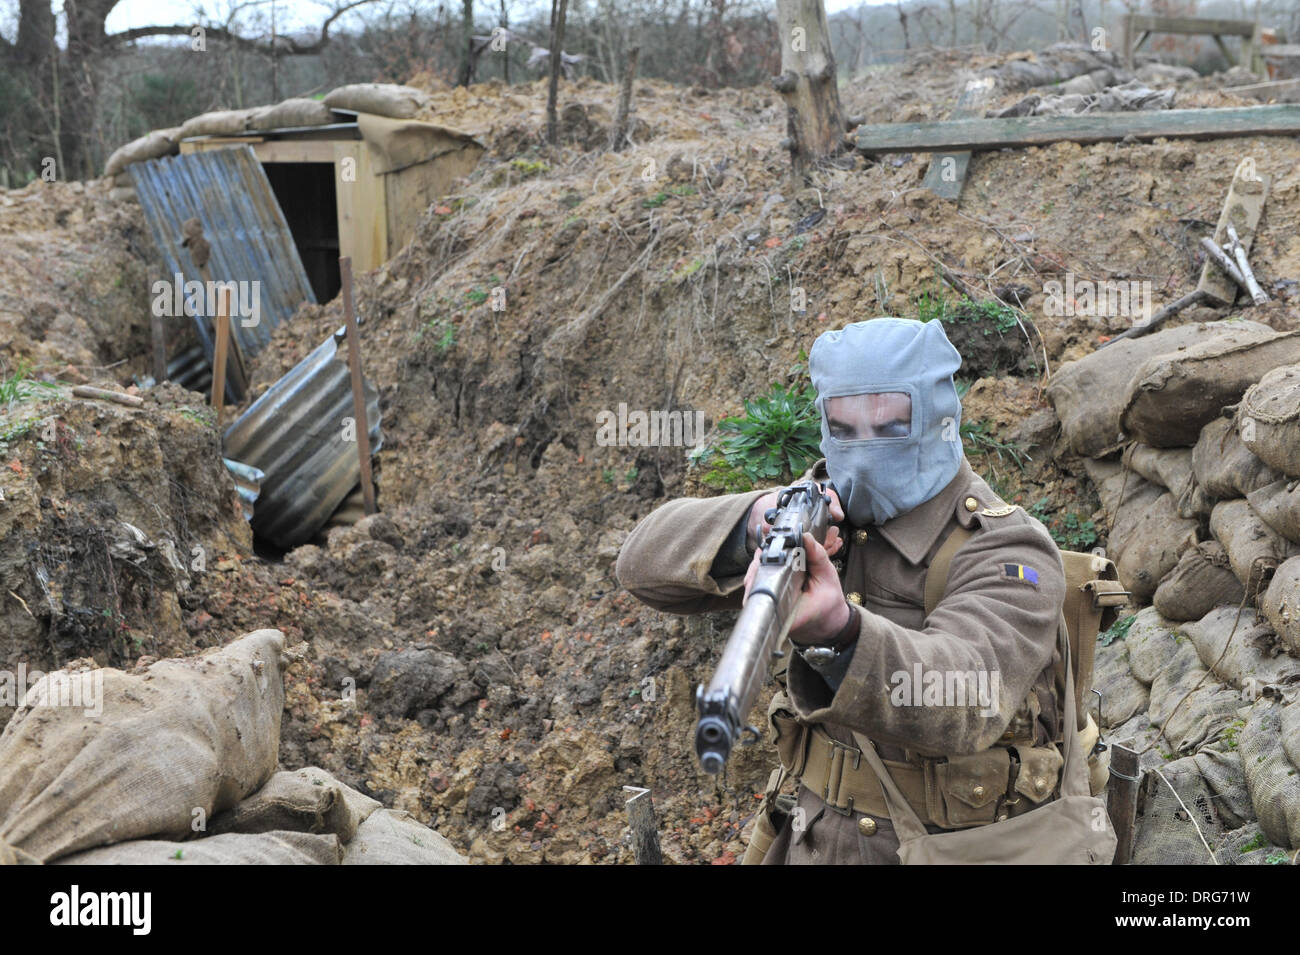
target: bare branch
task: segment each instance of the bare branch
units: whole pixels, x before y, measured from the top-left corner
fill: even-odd
[[[320,53],[331,41],[329,31],[334,22],[346,13],[358,7],[375,2],[377,0],[353,0],[336,8],[322,24],[319,35],[313,42],[303,43],[289,36],[277,35],[274,39],[274,50],[287,55],[309,55]],[[106,36],[104,43],[118,45],[153,36],[191,36],[195,26],[172,25],[154,25],[134,28]],[[205,37],[224,40],[242,48],[270,53],[273,47],[271,42],[248,39],[220,26],[203,26]]]

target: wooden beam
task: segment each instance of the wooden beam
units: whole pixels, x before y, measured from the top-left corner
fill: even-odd
[[[1244,250],[1249,253],[1267,196],[1270,182],[1269,177],[1258,172],[1252,157],[1242,158],[1235,171],[1213,237],[1214,244],[1221,246],[1227,241],[1227,226],[1232,225],[1236,231]],[[1205,292],[1207,303],[1218,308],[1230,305],[1236,300],[1239,289],[1235,282],[1206,259],[1196,289]]]
[[[1107,811],[1117,837],[1117,848],[1113,861],[1114,865],[1127,865],[1131,860],[1134,838],[1138,791],[1142,775],[1137,752],[1126,746],[1111,744],[1110,780],[1107,789]]]
[[[1229,35],[1251,38],[1254,34],[1256,23],[1252,20],[1220,19],[1212,18],[1159,16],[1152,15],[1132,14],[1127,17],[1135,31],[1148,31],[1152,33],[1191,35]]]
[[[1090,143],[1121,140],[1130,135],[1138,139],[1175,138],[1208,139],[1271,135],[1300,135],[1300,105],[1284,104],[1235,108],[1144,111],[1130,113],[1016,117],[997,119],[963,119],[935,122],[882,124],[858,127],[856,143],[861,151],[870,155],[907,152],[951,152],[1049,145],[1059,141]]]
[[[940,197],[956,201],[960,197],[972,153],[968,151],[934,154],[922,185]],[[968,81],[952,113],[951,119],[973,118],[978,116],[993,86],[992,78]]]
[[[335,149],[336,141],[326,140],[277,140],[261,142],[252,146],[254,154],[259,161],[265,163],[279,162],[292,163],[333,163],[335,158]]]
[[[225,395],[226,371],[226,362],[230,338],[229,312],[230,308],[230,291],[223,288],[220,292],[215,328],[214,357],[214,365],[212,385],[211,402],[215,412],[217,430],[221,431],[223,410]]]

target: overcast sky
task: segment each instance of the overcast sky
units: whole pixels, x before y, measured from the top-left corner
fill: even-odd
[[[183,24],[194,21],[194,5],[174,0],[121,0],[109,16],[106,27],[110,33],[139,26]],[[283,24],[288,30],[313,29],[323,18],[324,12],[332,8],[332,4],[312,2],[308,0],[275,0],[277,25]],[[828,14],[855,7],[862,1],[871,4],[892,2],[890,0],[825,0]],[[511,0],[509,6],[512,11],[522,11],[534,6],[543,7],[545,0]],[[220,0],[216,4],[210,1],[203,6],[210,11],[222,11],[217,15],[223,19],[233,0]],[[266,0],[259,5],[260,10],[269,15],[270,1]],[[355,14],[345,15],[344,23],[358,15],[364,15],[364,6]],[[489,5],[495,10],[497,4],[494,0]],[[61,0],[56,0],[56,5],[61,7]]]

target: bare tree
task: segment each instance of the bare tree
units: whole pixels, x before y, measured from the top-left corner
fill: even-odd
[[[547,105],[547,142],[553,146],[558,142],[558,128],[557,105],[559,76],[562,66],[565,23],[567,12],[567,0],[552,0],[552,12],[550,36],[550,55],[549,59],[550,71]]]
[[[823,0],[777,0],[777,16],[782,55],[782,73],[773,79],[773,85],[785,100],[787,108],[787,142],[795,175],[798,179],[811,170],[817,161],[833,155],[843,147],[845,126],[838,90],[835,64]]]

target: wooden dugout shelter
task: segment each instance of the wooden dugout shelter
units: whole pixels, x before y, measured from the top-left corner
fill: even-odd
[[[180,142],[181,155],[236,146],[248,146],[265,171],[294,239],[318,302],[330,301],[339,291],[338,257],[350,255],[355,271],[368,271],[384,263],[408,241],[429,205],[450,191],[453,181],[473,171],[486,147],[466,133],[425,122],[334,110],[338,122],[322,125],[250,131],[236,135],[212,135],[187,138]]]

